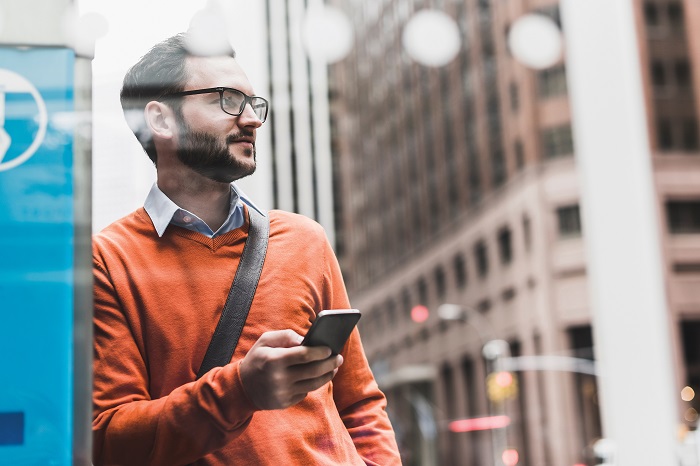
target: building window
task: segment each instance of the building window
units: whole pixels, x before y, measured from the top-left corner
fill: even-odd
[[[588,374],[577,373],[574,375],[575,385],[574,391],[578,407],[576,415],[581,421],[584,444],[588,444],[602,435],[597,383],[595,376]],[[594,346],[592,328],[588,326],[572,327],[568,329],[570,350],[578,358],[594,360]]]
[[[663,62],[659,60],[654,60],[651,65],[651,70],[652,82],[654,87],[662,87],[666,86],[666,79],[665,68]]]
[[[515,160],[517,170],[519,171],[523,169],[525,165],[524,147],[522,141],[518,139],[514,142],[514,146]]]
[[[476,308],[478,312],[482,313],[482,314],[487,312],[491,309],[492,305],[490,300],[488,299],[483,299],[476,304]]]
[[[560,237],[564,238],[577,237],[581,236],[581,231],[582,231],[580,218],[579,205],[575,203],[575,205],[564,206],[557,209],[558,228]]]
[[[480,158],[476,141],[476,125],[473,119],[467,123],[466,134],[467,153],[468,173],[469,202],[473,205],[477,204],[481,199],[482,195],[482,182],[481,175]]]
[[[525,247],[526,251],[531,249],[532,240],[531,227],[531,221],[528,215],[523,215],[522,221],[523,229],[523,234]]]
[[[490,127],[496,127],[500,125],[500,121],[499,120],[500,116],[499,101],[498,94],[494,92],[488,95],[486,103],[487,107],[486,109],[488,114],[489,122]]]
[[[480,412],[479,408],[480,404],[480,400],[478,386],[480,382],[477,373],[474,362],[471,358],[467,356],[460,361],[461,371],[461,377],[463,389],[457,392],[462,399],[462,403],[466,409],[466,415],[469,417],[476,417]],[[480,448],[478,448],[474,437],[462,437],[469,439],[469,446],[468,450],[470,453],[467,459],[468,464],[481,464]]]
[[[538,93],[541,98],[549,98],[567,94],[566,71],[564,65],[561,65],[546,69],[538,73]]]
[[[659,15],[657,7],[653,2],[647,1],[644,5],[644,16],[646,25],[649,26],[654,27],[659,25]]]
[[[674,273],[681,274],[700,274],[700,263],[694,262],[688,262],[686,263],[677,263],[673,264],[673,269]]]
[[[405,287],[402,292],[402,300],[401,298],[402,304],[403,312],[406,317],[406,318],[410,319],[410,316],[412,307],[411,296],[409,290]]]
[[[668,119],[659,119],[657,122],[657,132],[658,146],[660,150],[668,150],[673,149],[673,136],[671,124]]]
[[[456,412],[457,394],[455,389],[454,372],[451,366],[447,363],[445,363],[441,370],[442,376],[444,403],[443,407],[445,413],[450,413],[450,415]],[[447,437],[448,442],[447,451],[449,458],[455,458],[459,456],[459,444],[462,440],[453,434]]]
[[[513,258],[512,246],[511,242],[512,236],[510,228],[504,225],[498,232],[497,237],[499,252],[501,263],[505,265],[511,263]]]
[[[700,200],[676,200],[676,201],[666,201],[666,208],[668,227],[671,234],[695,234],[700,233]]]
[[[488,273],[488,265],[487,248],[485,243],[482,239],[475,244],[474,249],[474,253],[476,262],[477,270],[479,277],[485,277]]]
[[[689,63],[687,59],[683,59],[675,62],[675,73],[676,83],[679,88],[689,88],[691,85],[691,71]]]
[[[683,31],[684,27],[684,17],[682,5],[680,2],[672,2],[667,5],[667,12],[670,26],[673,32],[679,32]]]
[[[445,363],[442,369],[442,379],[444,390],[444,396],[446,412],[451,413],[455,412],[454,403],[455,405],[456,396],[454,386],[454,382],[453,371],[451,367],[448,363]],[[456,452],[453,452],[455,456],[452,457],[456,456]],[[451,450],[455,450],[452,447]]]
[[[700,321],[687,320],[681,323],[681,330],[683,354],[686,370],[686,385],[690,386],[697,392],[700,387],[700,349],[697,344],[700,334]],[[696,395],[692,400],[684,405],[691,417],[695,413],[700,410],[700,400]]]
[[[420,278],[417,283],[417,289],[419,300],[419,304],[427,306],[428,300],[428,286],[426,281],[424,278]]]
[[[467,283],[467,273],[465,260],[463,254],[459,253],[453,257],[453,265],[455,277],[456,282],[458,287],[461,289],[465,287]]]
[[[519,108],[519,92],[518,88],[517,83],[511,81],[509,88],[511,108],[512,112],[517,112]]]
[[[692,117],[681,120],[671,120],[664,118],[657,120],[657,133],[658,147],[660,151],[670,151],[674,150],[693,151],[700,149],[700,143],[698,135],[698,122],[696,118]]]
[[[546,129],[542,133],[542,139],[543,155],[545,159],[551,159],[573,155],[573,138],[570,124],[562,126]]]
[[[685,150],[692,151],[699,149],[698,132],[698,121],[694,118],[689,118],[684,121],[683,128],[683,147]]]
[[[443,298],[446,293],[446,283],[444,270],[441,265],[434,269],[434,276],[437,294],[439,298]]]
[[[504,302],[508,302],[514,299],[516,295],[516,291],[514,287],[509,287],[505,289],[501,292],[501,297]]]
[[[494,187],[498,187],[504,184],[507,176],[505,158],[504,154],[503,149],[500,145],[500,141],[494,143],[498,145],[492,150],[492,179]]]

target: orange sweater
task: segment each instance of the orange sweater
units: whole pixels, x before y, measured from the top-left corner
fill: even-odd
[[[248,400],[239,377],[239,361],[264,331],[290,328],[303,336],[320,310],[350,307],[338,264],[319,224],[303,217],[278,211],[270,212],[270,241],[259,285],[243,332],[230,364],[212,370],[196,382],[196,374],[219,318],[246,239],[248,224],[214,239],[171,225],[159,239],[146,212],[140,209],[102,231],[94,239],[95,319],[94,402],[93,424],[95,465],[182,465],[194,462],[198,465],[393,465],[401,462],[385,408],[386,403],[368,367],[357,330],[352,335],[343,353],[345,362],[332,382],[308,395],[301,403],[283,410],[259,411]]]

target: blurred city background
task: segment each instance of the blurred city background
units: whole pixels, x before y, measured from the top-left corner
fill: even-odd
[[[258,172],[239,184],[260,207],[298,212],[321,222],[335,248],[353,305],[364,313],[359,325],[368,358],[387,402],[405,465],[583,466],[603,464],[664,466],[700,464],[697,436],[700,378],[700,4],[697,0],[429,0],[102,1],[55,2],[72,8],[73,47],[92,55],[92,109],[74,118],[92,121],[92,232],[141,206],[156,174],[124,120],[117,97],[124,73],[152,44],[197,23],[224,30],[257,93],[271,101],[271,115],[258,133]],[[27,8],[2,0],[0,16],[6,32],[14,19],[3,8]]]

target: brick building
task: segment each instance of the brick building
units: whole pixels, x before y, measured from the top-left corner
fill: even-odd
[[[508,27],[524,13],[540,13],[560,24],[558,2],[550,0],[361,0],[333,3],[345,11],[355,26],[355,47],[348,58],[330,67],[329,78],[337,250],[354,306],[364,311],[360,326],[367,353],[388,399],[406,464],[492,464],[493,451],[505,446],[517,449],[521,465],[561,465],[591,462],[591,446],[601,433],[595,376],[584,373],[560,371],[516,371],[517,395],[502,403],[489,402],[486,379],[492,368],[482,355],[482,345],[496,338],[508,341],[511,356],[563,356],[593,360],[593,341],[586,271],[585,228],[579,217],[579,192],[564,61],[540,72],[519,65],[506,48]],[[692,0],[649,0],[635,2],[659,215],[669,316],[672,325],[678,392],[686,385],[700,389],[700,354],[695,343],[700,336],[700,74],[700,4]],[[401,33],[410,16],[425,7],[443,10],[457,22],[463,43],[459,55],[445,67],[431,68],[414,63],[402,48]],[[450,421],[506,413],[512,424],[498,431],[455,432]],[[698,401],[681,402],[679,395],[678,420],[694,428]],[[448,303],[464,308],[466,320],[446,320],[437,315],[439,306]],[[427,320],[417,323],[410,313],[419,304],[429,309]]]

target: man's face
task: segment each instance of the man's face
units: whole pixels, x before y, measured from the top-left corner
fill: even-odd
[[[241,135],[233,134],[219,138],[215,135],[207,132],[193,130],[186,122],[184,118],[178,117],[179,122],[180,140],[177,150],[178,159],[184,164],[201,175],[218,182],[229,183],[253,173],[256,168],[256,146],[243,148],[246,158],[242,159],[231,153],[230,146],[234,144]],[[249,161],[252,154],[252,163]]]
[[[256,167],[256,153],[255,146],[256,130],[261,124],[249,106],[238,116],[233,116],[223,112],[220,106],[218,93],[210,93],[183,97],[181,109],[178,116],[179,129],[177,155],[181,162],[201,175],[218,182],[228,183],[253,173]],[[254,95],[253,89],[243,71],[234,59],[229,57],[189,57],[187,64],[190,76],[184,90],[192,90],[222,86],[238,89],[249,95]]]

